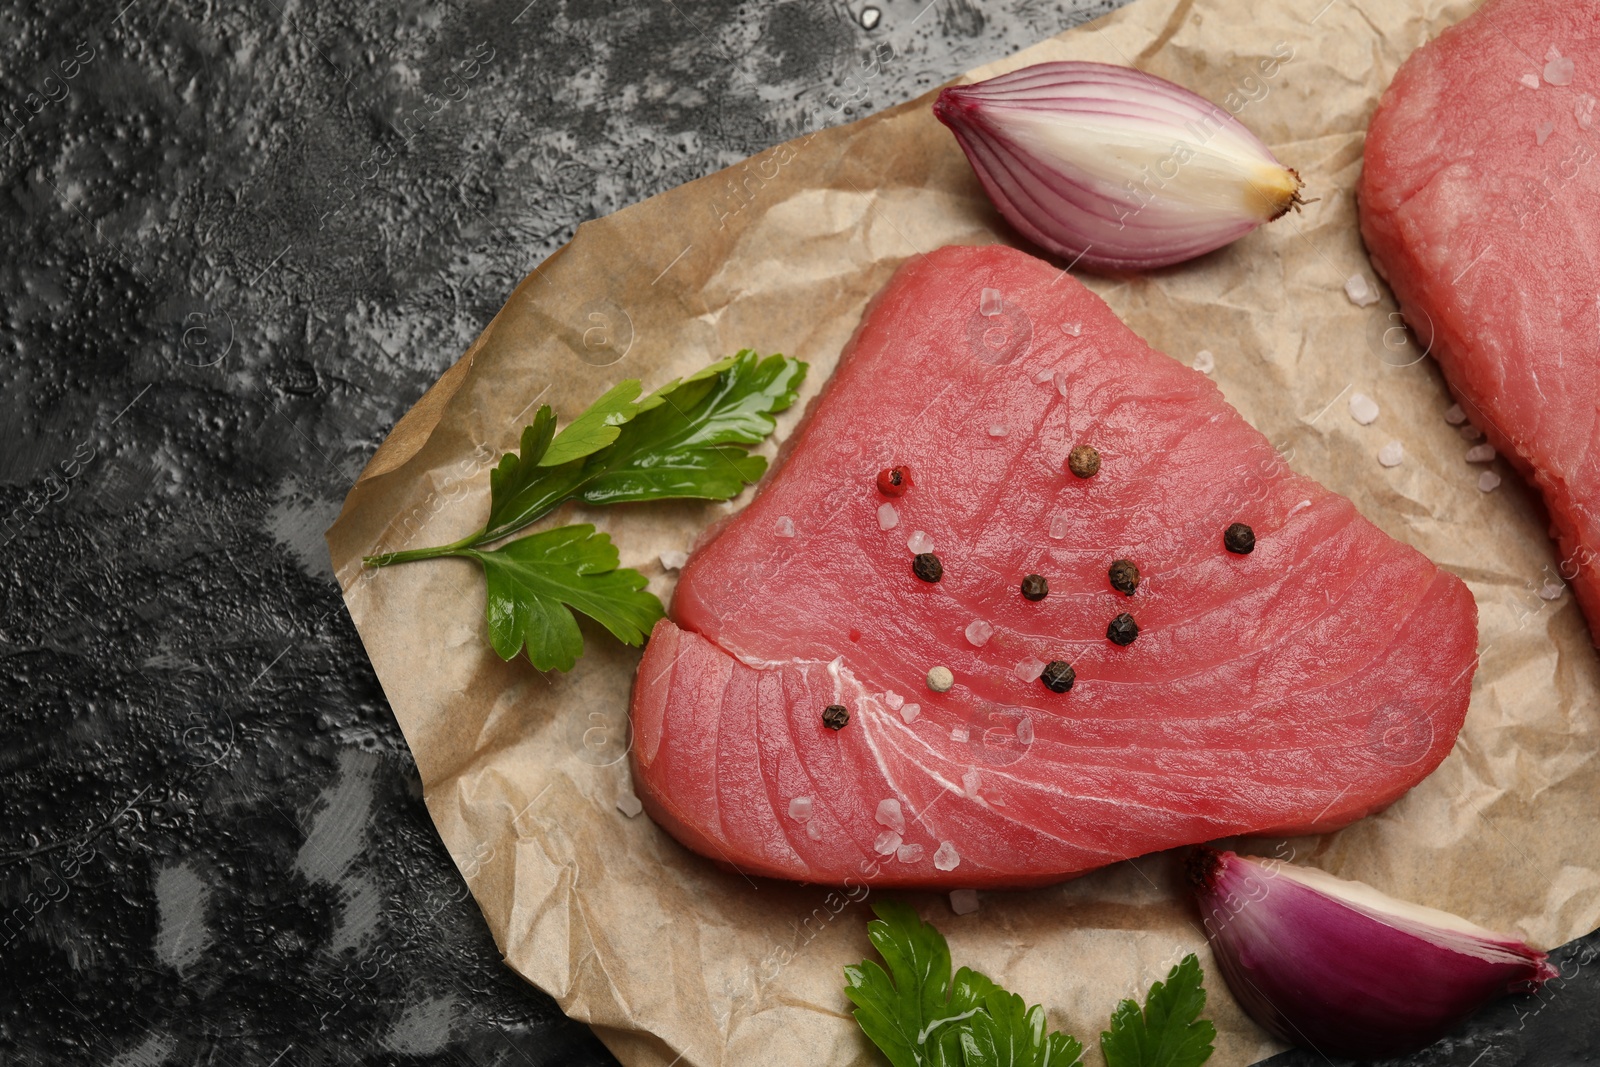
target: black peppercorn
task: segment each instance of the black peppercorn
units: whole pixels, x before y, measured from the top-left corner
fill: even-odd
[[[917,554],[912,561],[912,571],[917,578],[930,583],[936,583],[941,580],[943,573],[942,563],[936,555],[930,552]]]
[[[1122,613],[1115,617],[1107,627],[1107,638],[1117,645],[1124,646],[1129,645],[1137,638],[1139,631],[1137,624],[1133,617],[1127,613]]]
[[[1108,572],[1110,584],[1116,590],[1130,596],[1134,595],[1140,580],[1139,568],[1131,561],[1126,559],[1117,559],[1111,565]]]
[[[1069,454],[1067,465],[1070,472],[1078,478],[1085,479],[1093,476],[1099,471],[1101,464],[1101,458],[1098,450],[1091,446],[1085,445],[1080,445],[1073,448]]]
[[[844,705],[829,705],[822,711],[822,721],[824,726],[835,731],[841,730],[849,721],[849,711]]]
[[[1040,680],[1045,687],[1055,693],[1064,693],[1071,689],[1075,681],[1075,671],[1069,664],[1061,660],[1055,660],[1047,664],[1040,676]]]
[[[1029,574],[1021,581],[1021,592],[1024,598],[1030,601],[1038,601],[1044,599],[1048,593],[1048,582],[1043,576],[1036,574]]]
[[[1250,554],[1255,546],[1255,536],[1251,527],[1243,523],[1236,523],[1230,525],[1226,530],[1224,536],[1224,545],[1228,551],[1237,554]]]

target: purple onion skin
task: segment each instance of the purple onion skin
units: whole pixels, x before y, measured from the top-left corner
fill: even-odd
[[[1516,959],[1493,962],[1466,956],[1394,927],[1288,878],[1267,876],[1234,854],[1201,847],[1190,857],[1189,873],[1219,968],[1238,1002],[1255,1021],[1282,1040],[1328,1055],[1371,1059],[1411,1052],[1434,1042],[1472,1012],[1504,994],[1534,992],[1557,973],[1546,961],[1546,954],[1511,939],[1494,942]]]
[[[1011,226],[1030,242],[1077,267],[1106,273],[1141,271],[1173,265],[1212,251],[1253,230],[1255,225],[1243,225],[1225,239],[1194,242],[1180,249],[1151,256],[1098,254],[1089,249],[1061,242],[1034,224],[1027,212],[1018,207],[1012,195],[992,177],[983,145],[971,131],[980,121],[976,108],[961,91],[963,87],[947,87],[941,91],[933,106],[934,115],[951,130],[990,201]]]
[[[1174,265],[1221,248],[1257,228],[1266,218],[1238,219],[1229,222],[1201,219],[1160,228],[1157,235],[1144,226],[1126,230],[1115,223],[1128,208],[1125,192],[1119,188],[1081,184],[1049,171],[1049,165],[1014,146],[986,112],[986,106],[1020,84],[1035,84],[1053,76],[1106,78],[1113,94],[1117,82],[1157,92],[1184,112],[1176,116],[1194,121],[1223,121],[1270,159],[1270,150],[1228,113],[1180,86],[1132,68],[1078,61],[1037,64],[978,83],[943,88],[932,107],[936,117],[950,129],[993,205],[1023,237],[1074,266],[1101,272],[1143,271]],[[1281,201],[1280,213],[1301,202],[1297,194]],[[1035,103],[1030,110],[1049,110]]]

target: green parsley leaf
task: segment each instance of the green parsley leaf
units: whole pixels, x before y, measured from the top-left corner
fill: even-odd
[[[1058,1032],[1049,1032],[1044,1010],[1041,1006],[1027,1007],[1022,998],[995,986],[983,999],[983,1011],[972,1016],[961,1036],[965,1067],[1073,1067],[1081,1063],[1082,1046],[1076,1039]]]
[[[526,484],[539,476],[539,465],[549,448],[555,433],[555,416],[549,405],[542,405],[535,414],[534,422],[523,429],[520,442],[520,456],[513,452],[505,453],[496,467],[490,471],[491,497],[497,499],[513,496]]]
[[[521,457],[507,453],[491,476],[491,509],[488,523],[472,543],[484,543],[515,533],[569,499],[601,504],[673,498],[728,499],[761,477],[767,467],[764,457],[748,455],[746,448],[763,440],[776,427],[772,416],[793,404],[808,365],[778,354],[764,359],[748,349],[683,379],[672,381],[639,400],[637,380],[621,382],[541,449],[544,431],[530,436],[525,430]],[[548,407],[541,407],[530,430],[553,418]]]
[[[1202,972],[1196,956],[1191,953],[1169,972],[1165,983],[1158,981],[1151,986],[1142,1014],[1138,1004],[1131,999],[1123,1000],[1112,1015],[1110,1029],[1101,1034],[1101,1047],[1108,1067],[1197,1067],[1211,1056],[1216,1032],[1212,1022],[1197,1019],[1206,1002]]]
[[[478,559],[487,578],[486,614],[492,646],[506,660],[523,650],[539,670],[570,670],[583,648],[573,610],[588,615],[625,643],[638,646],[663,610],[658,598],[644,591],[646,579],[633,570],[618,570],[618,554],[605,535],[594,535],[592,526],[567,526],[486,550],[478,548],[519,532],[570,499],[594,505],[673,498],[728,499],[764,474],[767,460],[747,451],[774,431],[774,415],[793,405],[808,368],[804,362],[779,355],[764,358],[744,349],[681,380],[674,380],[643,397],[638,379],[619,382],[558,433],[552,408],[542,405],[520,435],[519,451],[505,454],[490,474],[490,516],[484,528],[453,543],[365,557],[366,565],[381,566],[454,556]]]
[[[792,406],[808,365],[779,355],[762,359],[749,349],[656,393],[664,402],[638,416],[624,431],[615,446],[592,458],[579,497],[590,505],[668,498],[727,499],[760,478],[768,465],[765,457],[748,455],[744,447],[762,442],[776,428],[773,415]]]
[[[856,1005],[854,1015],[865,1034],[885,1053],[894,1067],[961,1067],[959,1036],[948,1024],[971,1016],[993,982],[963,968],[963,980],[952,988],[951,957],[946,940],[935,927],[923,922],[912,907],[900,901],[877,901],[872,907],[878,918],[868,924],[868,937],[888,966],[888,971],[872,960],[845,967],[847,997]]]
[[[1073,1067],[1080,1063],[1082,1047],[1074,1038],[1048,1031],[1043,1008],[1030,1007],[982,974],[963,967],[952,976],[948,943],[935,927],[921,921],[912,907],[898,901],[880,901],[872,906],[879,919],[868,924],[869,938],[888,966],[888,973],[872,960],[846,967],[846,995],[856,1006],[854,1014],[863,1031],[885,1053],[894,1067]]]
[[[479,560],[487,580],[486,615],[491,643],[501,658],[509,660],[526,647],[528,658],[538,670],[571,670],[582,649],[582,637],[572,610],[588,615],[626,644],[638,646],[664,611],[658,598],[644,590],[648,579],[631,569],[618,569],[619,557],[608,536],[587,523],[552,529],[521,538],[489,551],[463,549],[456,554]]]
[[[540,467],[553,467],[589,455],[614,442],[622,432],[620,427],[645,409],[645,405],[635,402],[642,390],[640,380],[630,379],[619,383],[604,394],[556,436],[545,453],[537,462]],[[654,407],[663,402],[657,394],[651,394],[649,406]]]

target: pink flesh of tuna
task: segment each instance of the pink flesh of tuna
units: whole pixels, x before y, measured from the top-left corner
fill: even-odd
[[[1230,834],[1330,830],[1392,803],[1449,752],[1467,707],[1476,641],[1475,606],[1463,583],[1362,519],[1347,500],[1294,473],[1204,376],[1149,348],[1073,277],[1016,250],[994,246],[944,248],[904,265],[869,308],[839,367],[752,503],[698,548],[682,572],[671,613],[652,633],[633,695],[635,788],[654,819],[690,848],[745,872],[806,881],[951,888],[1043,884],[1129,857]],[[893,502],[900,522],[881,530],[876,472],[909,463],[916,485]],[[1023,660],[1069,660],[1078,681],[1062,695],[1014,673]],[[913,577],[907,538],[922,530],[945,566],[937,585]],[[904,854],[880,855],[879,803],[900,802]],[[1070,448],[1084,442],[1099,448],[1101,471],[1084,481],[1063,470]],[[1111,589],[1106,570],[1123,556],[1138,564],[1144,580],[1131,598]],[[1141,633],[1127,648],[1106,640],[1106,624],[1121,611],[1134,614]],[[1235,520],[1255,528],[1253,555],[1225,552],[1222,532]],[[1029,603],[1018,586],[1033,571],[1049,578],[1049,597]],[[975,357],[995,350],[1031,331],[1025,350],[998,364]],[[954,672],[955,688],[934,694],[924,679],[935,664]],[[847,706],[851,721],[837,733],[821,724],[825,705]],[[980,648],[965,636],[974,619],[993,626]],[[791,816],[792,799],[812,798],[809,821]],[[909,724],[888,693],[921,707]]]
[[[1560,557],[1545,581],[1570,580],[1594,633],[1600,617],[1600,336],[1600,106],[1600,10],[1594,3],[1496,0],[1409,57],[1386,92],[1371,123],[1359,196],[1362,232],[1377,270],[1387,279],[1422,346],[1429,348],[1469,417],[1544,495]],[[1461,478],[1476,478],[1479,471],[1463,466]]]

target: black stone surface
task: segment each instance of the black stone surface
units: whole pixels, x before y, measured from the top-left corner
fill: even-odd
[[[557,0],[363,4],[348,0],[115,0],[83,4],[7,3],[0,7],[0,807],[0,1062],[32,1065],[599,1064],[613,1062],[593,1036],[505,968],[422,805],[414,766],[343,609],[320,540],[346,490],[390,426],[469,344],[523,275],[589,219],[730,163],[790,136],[890,105],[1113,6],[1110,0],[892,0],[882,3]],[[1550,1010],[1528,1024],[1542,1034],[1568,1015]]]

